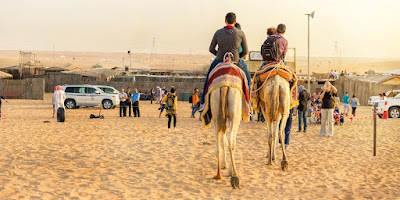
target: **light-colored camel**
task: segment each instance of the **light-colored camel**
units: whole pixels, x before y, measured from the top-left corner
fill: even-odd
[[[218,165],[217,175],[214,177],[217,179],[222,179],[221,172],[221,156],[222,158],[222,168],[225,169],[226,167],[226,157],[227,137],[226,139],[227,124],[228,118],[230,121],[230,132],[229,149],[231,157],[232,167],[231,180],[231,184],[233,188],[239,188],[239,179],[237,169],[235,164],[234,153],[236,145],[236,136],[238,131],[242,116],[242,95],[239,89],[233,87],[223,86],[211,92],[210,97],[211,110],[216,131],[217,140],[216,144]]]
[[[288,162],[286,154],[284,145],[285,137],[284,131],[289,114],[290,110],[290,86],[288,81],[279,75],[276,75],[266,80],[267,82],[260,88],[259,93],[260,100],[262,101],[261,106],[261,110],[265,118],[265,121],[267,125],[267,134],[269,150],[268,153],[268,165],[272,165],[272,161],[275,161],[275,150],[277,142],[277,137],[278,135],[281,142],[283,155],[283,159],[281,163],[282,170],[284,171],[288,169]]]

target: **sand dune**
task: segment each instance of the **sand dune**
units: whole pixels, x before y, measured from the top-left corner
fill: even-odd
[[[203,129],[197,119],[189,118],[190,108],[188,102],[179,102],[178,128],[176,132],[167,134],[167,118],[158,118],[157,105],[152,105],[148,102],[141,102],[141,118],[119,118],[117,109],[102,111],[106,119],[88,119],[91,113],[95,114],[99,111],[94,108],[67,110],[66,123],[58,123],[52,117],[50,94],[46,94],[46,101],[14,100],[3,104],[2,110],[4,115],[0,124],[0,199],[7,199],[134,199],[366,199],[398,199],[400,195],[400,147],[399,132],[400,124],[398,119],[378,120],[378,153],[376,157],[372,157],[372,119],[365,119],[340,126],[335,126],[335,136],[330,138],[318,136],[319,125],[311,124],[308,133],[297,133],[297,117],[292,129],[290,149],[288,150],[289,168],[288,172],[282,172],[277,163],[271,167],[266,165],[267,144],[264,123],[242,123],[237,139],[236,161],[241,181],[241,188],[233,190],[230,185],[228,169],[222,172],[223,180],[219,181],[213,179],[216,173],[215,136],[213,129]],[[360,107],[358,117],[370,116],[371,112],[369,107]],[[281,161],[281,150],[277,150],[277,157]],[[51,123],[42,123],[47,120]]]

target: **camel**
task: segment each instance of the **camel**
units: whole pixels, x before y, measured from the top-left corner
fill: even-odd
[[[226,136],[227,126],[227,119],[230,119],[230,132],[229,149],[231,157],[232,170],[231,177],[231,184],[234,189],[239,187],[239,179],[237,169],[235,164],[234,153],[236,145],[236,137],[242,117],[242,95],[238,88],[225,86],[223,86],[217,89],[216,89],[210,93],[211,105],[211,110],[213,118],[213,121],[216,127],[216,131],[217,141],[216,143],[218,166],[217,174],[214,178],[219,180],[222,179],[221,174],[221,152],[222,154],[222,169],[226,169],[226,154],[227,140]]]
[[[281,142],[282,149],[283,155],[283,159],[281,163],[281,167],[284,172],[288,169],[288,162],[285,150],[284,144],[285,136],[284,131],[289,114],[290,110],[290,95],[291,95],[289,82],[284,78],[279,75],[276,75],[266,80],[266,82],[259,91],[259,95],[261,102],[261,110],[265,118],[265,121],[267,125],[267,136],[269,149],[268,154],[268,165],[272,165],[272,162],[275,161],[275,151],[277,140],[277,134]]]

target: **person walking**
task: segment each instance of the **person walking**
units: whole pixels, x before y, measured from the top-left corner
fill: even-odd
[[[5,102],[9,103],[8,102],[2,94],[0,94],[0,120],[2,116],[1,110],[2,102],[2,98]],[[53,116],[54,118],[54,114],[53,112]]]
[[[191,97],[192,99],[192,103],[191,101],[192,105],[191,107],[192,109],[191,118],[195,118],[195,116],[194,116],[197,111],[198,111],[199,105],[198,106],[199,99],[198,95],[199,91],[197,87],[196,89],[195,87],[194,92]]]
[[[326,130],[328,126],[328,135],[329,137],[333,136],[334,132],[333,121],[333,111],[335,106],[335,102],[334,98],[337,94],[337,90],[328,80],[324,85],[322,93],[319,100],[322,102],[321,119],[321,123],[320,136],[325,136],[327,131]]]
[[[158,85],[156,88],[155,94],[156,98],[156,102],[159,103],[160,103],[162,98],[161,89]]]
[[[119,92],[120,106],[120,117],[126,117],[126,102],[128,99],[127,94],[125,92],[124,88],[122,88],[120,94]]]
[[[350,102],[352,109],[352,114],[354,118],[356,114],[357,105],[359,105],[359,101],[354,94],[353,96],[350,100]]]
[[[56,94],[55,96],[57,89],[58,91],[58,86],[57,84],[54,88],[53,98],[52,98],[53,112],[53,117],[51,118],[55,118],[55,112],[56,114],[55,105],[55,100],[56,102],[55,98]]]
[[[178,97],[177,99],[175,88],[171,88],[171,90],[169,94],[164,96],[163,100],[161,101],[166,103],[166,111],[168,119],[168,133],[170,132],[172,117],[174,121],[174,131],[176,127],[177,118],[176,120],[177,110],[177,103]]]
[[[350,98],[347,91],[346,93],[345,91],[345,95],[342,97],[343,103],[343,112],[347,117],[348,115],[348,113],[350,109],[349,104],[349,98]]]
[[[133,109],[134,117],[140,117],[139,103],[140,97],[140,93],[138,93],[138,91],[135,87],[134,92],[132,95],[131,102],[132,100],[132,105]]]
[[[127,93],[127,96],[126,107],[130,109],[128,109],[129,115],[130,118],[131,116],[132,102],[130,100],[132,96],[132,93],[130,91],[130,87],[128,87],[127,90],[126,95]]]
[[[155,90],[153,87],[150,92],[150,97],[151,105],[154,99],[155,94]]]
[[[303,85],[300,85],[299,88],[299,98],[298,115],[299,125],[298,132],[301,132],[302,128],[302,120],[303,122],[303,131],[306,132],[307,128],[307,121],[308,103],[310,97],[308,92]]]

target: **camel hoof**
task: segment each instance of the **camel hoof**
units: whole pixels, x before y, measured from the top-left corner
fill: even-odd
[[[222,180],[222,178],[221,174],[218,174],[213,178],[217,180]]]
[[[222,166],[221,169],[227,169],[227,167],[226,166]]]
[[[269,160],[267,163],[267,165],[272,165],[272,161]]]
[[[285,161],[285,160],[281,162],[282,171],[287,171],[288,169],[288,161]]]
[[[239,178],[237,177],[231,177],[231,184],[233,188],[234,189],[239,188]]]

